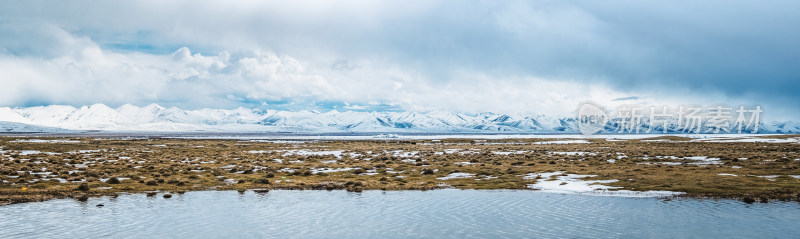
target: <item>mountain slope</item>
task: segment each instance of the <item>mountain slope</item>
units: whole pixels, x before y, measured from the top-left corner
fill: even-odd
[[[282,111],[240,108],[230,110],[214,109],[184,110],[177,108],[167,108],[153,104],[142,107],[124,105],[115,109],[101,104],[79,107],[57,105],[23,108],[0,107],[0,132],[65,132],[71,130],[94,130],[124,132],[305,132],[313,133],[332,132],[420,132],[511,133],[579,133],[575,119],[568,116],[524,115],[487,113],[471,114],[448,112],[360,112],[352,111],[340,112],[335,110],[323,113],[308,111]],[[760,124],[759,133],[800,133],[800,124],[796,122],[770,122]],[[667,128],[669,133],[679,133],[676,122],[670,122]],[[608,123],[606,127],[605,133],[615,133],[615,123]],[[660,133],[663,127],[655,124],[653,133]],[[649,127],[645,122],[640,125],[644,129]]]

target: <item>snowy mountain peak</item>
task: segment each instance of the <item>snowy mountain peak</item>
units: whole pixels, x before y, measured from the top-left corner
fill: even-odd
[[[441,111],[423,112],[372,112],[331,110],[327,112],[307,111],[284,111],[240,108],[229,110],[215,109],[184,110],[174,107],[166,108],[153,103],[143,107],[126,104],[115,109],[102,104],[95,104],[90,106],[75,107],[54,105],[24,108],[0,107],[0,119],[6,132],[18,130],[29,130],[39,126],[43,131],[90,130],[148,132],[173,132],[196,131],[225,132],[466,132],[482,133],[503,132],[538,133],[578,133],[578,128],[574,118],[543,115],[496,114],[487,112],[474,114]],[[762,133],[800,133],[800,124],[796,122],[773,122],[759,125]],[[607,132],[614,131],[609,128]]]

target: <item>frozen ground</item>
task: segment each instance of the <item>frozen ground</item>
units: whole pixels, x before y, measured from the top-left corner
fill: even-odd
[[[82,141],[72,140],[51,140],[33,139],[18,139],[10,142],[17,143],[79,143]]]
[[[584,140],[555,140],[557,141],[552,141],[536,142],[533,144],[541,144],[545,145],[552,144],[587,144],[591,142]]]
[[[445,180],[463,178],[471,178],[476,176],[474,175],[476,174],[456,172],[458,173],[452,173],[447,176],[436,178],[439,180]]]
[[[534,174],[527,174],[524,179],[537,179],[536,183],[528,186],[529,188],[549,193],[574,194],[580,194],[602,196],[640,197],[666,197],[675,196],[683,194],[682,192],[662,191],[645,191],[615,190],[620,188],[604,185],[602,183],[611,183],[619,181],[615,179],[609,180],[585,180],[583,179],[593,177],[596,175],[588,175],[566,174],[562,171],[554,172]]]

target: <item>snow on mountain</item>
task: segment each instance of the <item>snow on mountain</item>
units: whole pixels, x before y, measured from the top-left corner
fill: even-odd
[[[0,132],[5,133],[77,133],[76,131],[58,128],[38,126],[20,123],[0,121]]]
[[[771,122],[767,124],[762,125],[761,127],[763,127],[765,132],[780,133],[796,133],[800,132],[800,122],[791,121],[789,122]]]
[[[22,108],[0,107],[0,132],[61,132],[91,130],[122,132],[306,132],[311,133],[334,132],[443,132],[490,133],[498,132],[543,133],[579,133],[575,119],[568,116],[531,115],[486,113],[470,114],[438,111],[430,112],[367,112],[349,111],[341,112],[334,110],[328,112],[304,111],[282,111],[240,108],[228,110],[216,109],[183,110],[175,107],[167,108],[154,104],[141,107],[126,104],[115,109],[101,104],[79,107],[57,105]],[[760,133],[800,133],[800,122],[771,122],[760,124]],[[606,133],[615,133],[614,124],[610,123],[606,128]],[[675,133],[676,123],[669,123],[668,132]],[[661,126],[654,125],[654,130],[660,132]],[[649,127],[646,123],[642,123],[643,128]]]

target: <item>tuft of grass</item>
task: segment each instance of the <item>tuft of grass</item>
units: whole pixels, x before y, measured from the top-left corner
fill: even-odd
[[[87,196],[89,195],[83,194],[81,195],[80,195],[74,198],[78,201],[83,202],[87,202],[89,197]]]
[[[271,183],[269,179],[267,178],[260,178],[255,180],[255,183],[262,184],[269,184]]]
[[[81,183],[76,189],[76,190],[83,191],[89,191],[90,189],[89,185],[87,184],[89,183]]]
[[[113,177],[109,178],[106,182],[106,183],[111,184],[118,184],[122,183],[120,181],[117,177]]]
[[[350,171],[353,173],[351,174],[362,174],[367,172],[364,169],[360,168]]]

